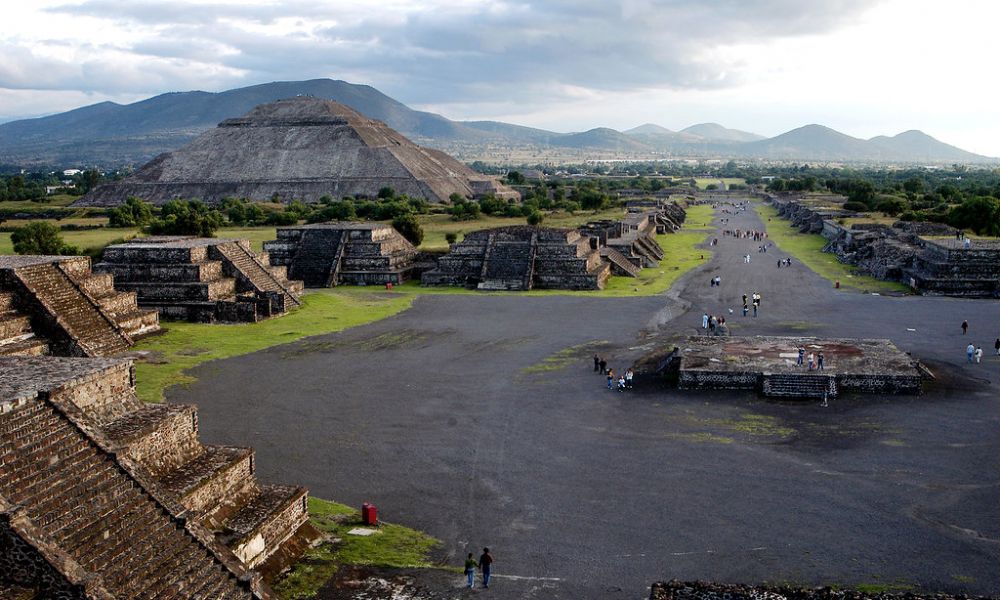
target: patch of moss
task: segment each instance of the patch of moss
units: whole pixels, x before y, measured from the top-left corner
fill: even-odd
[[[593,341],[563,349],[554,354],[547,357],[537,364],[521,369],[524,374],[533,374],[544,373],[559,370],[564,368],[575,362],[589,358],[591,352],[607,345],[608,341]]]

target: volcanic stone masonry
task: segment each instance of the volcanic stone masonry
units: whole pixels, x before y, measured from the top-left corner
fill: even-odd
[[[200,322],[253,322],[280,315],[300,304],[301,282],[288,280],[285,266],[270,266],[268,253],[254,253],[247,240],[163,236],[144,238],[107,247],[95,270],[114,275],[114,282],[117,289],[135,293],[140,306],[156,309],[162,317]]]
[[[297,97],[258,106],[242,117],[228,119],[179,150],[159,156],[124,180],[97,187],[73,204],[84,206],[117,206],[133,195],[159,205],[176,198],[198,198],[212,205],[227,197],[269,201],[279,196],[285,202],[295,199],[314,203],[327,194],[335,198],[350,196],[376,197],[382,187],[391,187],[397,192],[435,202],[446,202],[451,194],[472,198],[491,194],[503,198],[519,199],[519,194],[489,177],[477,173],[443,152],[418,146],[383,123],[365,117],[342,104],[313,97]]]
[[[957,230],[945,224],[897,221],[890,226],[876,223],[856,223],[848,227],[838,221],[856,214],[836,208],[836,199],[816,200],[772,196],[770,200],[782,215],[805,232],[820,233],[830,241],[825,250],[835,253],[842,262],[856,266],[863,272],[879,279],[904,283],[920,293],[970,297],[1000,297],[1000,242],[993,240],[972,240],[969,247],[956,236]]]
[[[286,267],[290,276],[303,281],[307,287],[328,287],[340,284],[370,285],[399,284],[410,278],[417,249],[390,225],[374,223],[327,223],[321,224],[277,228],[277,240],[265,242],[264,248],[273,264]]]
[[[835,397],[842,392],[885,394],[920,394],[922,379],[931,375],[919,362],[897,349],[891,341],[882,339],[833,339],[755,336],[751,337],[727,337],[693,336],[685,339],[675,353],[657,364],[654,369],[676,378],[680,389],[709,389],[754,390],[767,397],[788,398],[806,398]],[[824,354],[824,368],[809,371],[806,362],[808,354]],[[802,365],[796,365],[799,347],[804,347],[806,356]]]
[[[137,307],[136,293],[115,291],[113,277],[107,274],[92,273],[90,258],[75,256],[0,256],[0,356],[52,354],[56,355],[100,357],[119,354],[127,350],[137,338],[160,330],[156,311]]]
[[[2,552],[0,582],[35,588],[63,585],[88,587],[79,597],[154,597],[160,589],[185,598],[270,597],[260,578],[268,579],[293,562],[319,534],[308,522],[306,489],[298,487],[259,484],[254,474],[254,454],[252,449],[203,445],[198,439],[198,417],[194,405],[144,404],[135,397],[133,362],[121,359],[76,359],[45,357],[0,357],[0,546],[11,543],[22,550],[16,558]],[[3,561],[18,563],[6,569]]]
[[[534,288],[589,290],[602,289],[611,273],[609,265],[602,260],[596,241],[575,230],[525,226],[511,226],[470,232],[460,243],[453,245],[450,253],[440,258],[435,268],[422,274],[421,285],[458,285],[474,287],[483,290],[528,290]]]

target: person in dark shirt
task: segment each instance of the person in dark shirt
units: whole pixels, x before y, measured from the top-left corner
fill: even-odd
[[[489,588],[489,582],[491,575],[491,566],[494,560],[488,548],[484,548],[481,556],[479,560],[479,564],[482,574],[484,588]]]

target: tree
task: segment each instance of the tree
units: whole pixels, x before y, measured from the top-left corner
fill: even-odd
[[[534,210],[527,215],[527,222],[529,225],[536,226],[540,225],[544,221],[544,216],[539,210]]]
[[[211,209],[200,200],[172,200],[163,205],[161,209],[160,217],[151,221],[149,227],[150,232],[157,235],[190,235],[202,237],[212,237],[217,229],[222,225],[223,215],[217,210]]]
[[[895,216],[906,210],[907,206],[906,202],[899,198],[890,196],[886,196],[881,198],[876,206],[876,210],[880,211],[890,216]]]
[[[1000,236],[1000,200],[986,196],[979,196],[966,200],[950,209],[946,220],[950,225],[963,229],[970,229],[980,235]]]
[[[390,199],[394,198],[396,194],[393,188],[387,186],[381,188],[378,192],[377,197],[381,199]]]
[[[407,213],[395,217],[392,221],[392,226],[405,238],[415,246],[419,246],[423,240],[424,236],[423,230],[417,219],[413,214]]]
[[[523,185],[526,181],[524,175],[517,171],[511,170],[507,175],[507,183],[514,185]]]
[[[36,222],[14,229],[11,235],[14,250],[17,254],[26,255],[70,255],[79,254],[79,250],[75,247],[67,245],[62,238],[59,228],[49,223],[41,222]]]
[[[110,227],[144,227],[148,225],[153,217],[151,204],[147,203],[136,197],[131,196],[126,199],[125,204],[109,210],[108,213]]]
[[[80,175],[79,186],[82,193],[87,193],[101,183],[102,179],[103,179],[101,173],[94,169],[86,170]]]
[[[456,243],[457,239],[457,233],[453,232],[449,232],[445,234],[445,238],[446,242],[450,245]]]
[[[918,177],[914,176],[906,180],[903,184],[903,189],[908,192],[914,193],[914,194],[922,192],[924,189],[924,184],[923,180]]]

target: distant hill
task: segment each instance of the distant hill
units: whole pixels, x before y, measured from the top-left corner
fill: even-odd
[[[199,91],[168,93],[127,105],[105,102],[54,115],[0,124],[0,164],[32,166],[97,166],[112,168],[124,165],[140,166],[161,153],[179,148],[223,120],[241,115],[258,105],[300,95],[315,96],[344,104],[368,117],[382,121],[419,144],[474,157],[483,155],[486,151],[564,149],[596,156],[626,156],[638,159],[664,156],[733,157],[792,160],[911,162],[996,162],[941,142],[916,130],[890,137],[880,136],[867,141],[851,137],[820,125],[810,125],[767,139],[752,133],[730,129],[715,123],[703,123],[675,132],[652,123],[621,132],[603,127],[575,133],[560,133],[494,121],[453,121],[435,113],[414,110],[371,87],[327,79],[295,82],[275,82],[213,93]]]
[[[693,135],[709,141],[732,142],[751,142],[765,139],[765,137],[757,134],[734,129],[730,129],[716,123],[703,123],[690,126],[680,131],[683,133]]]

